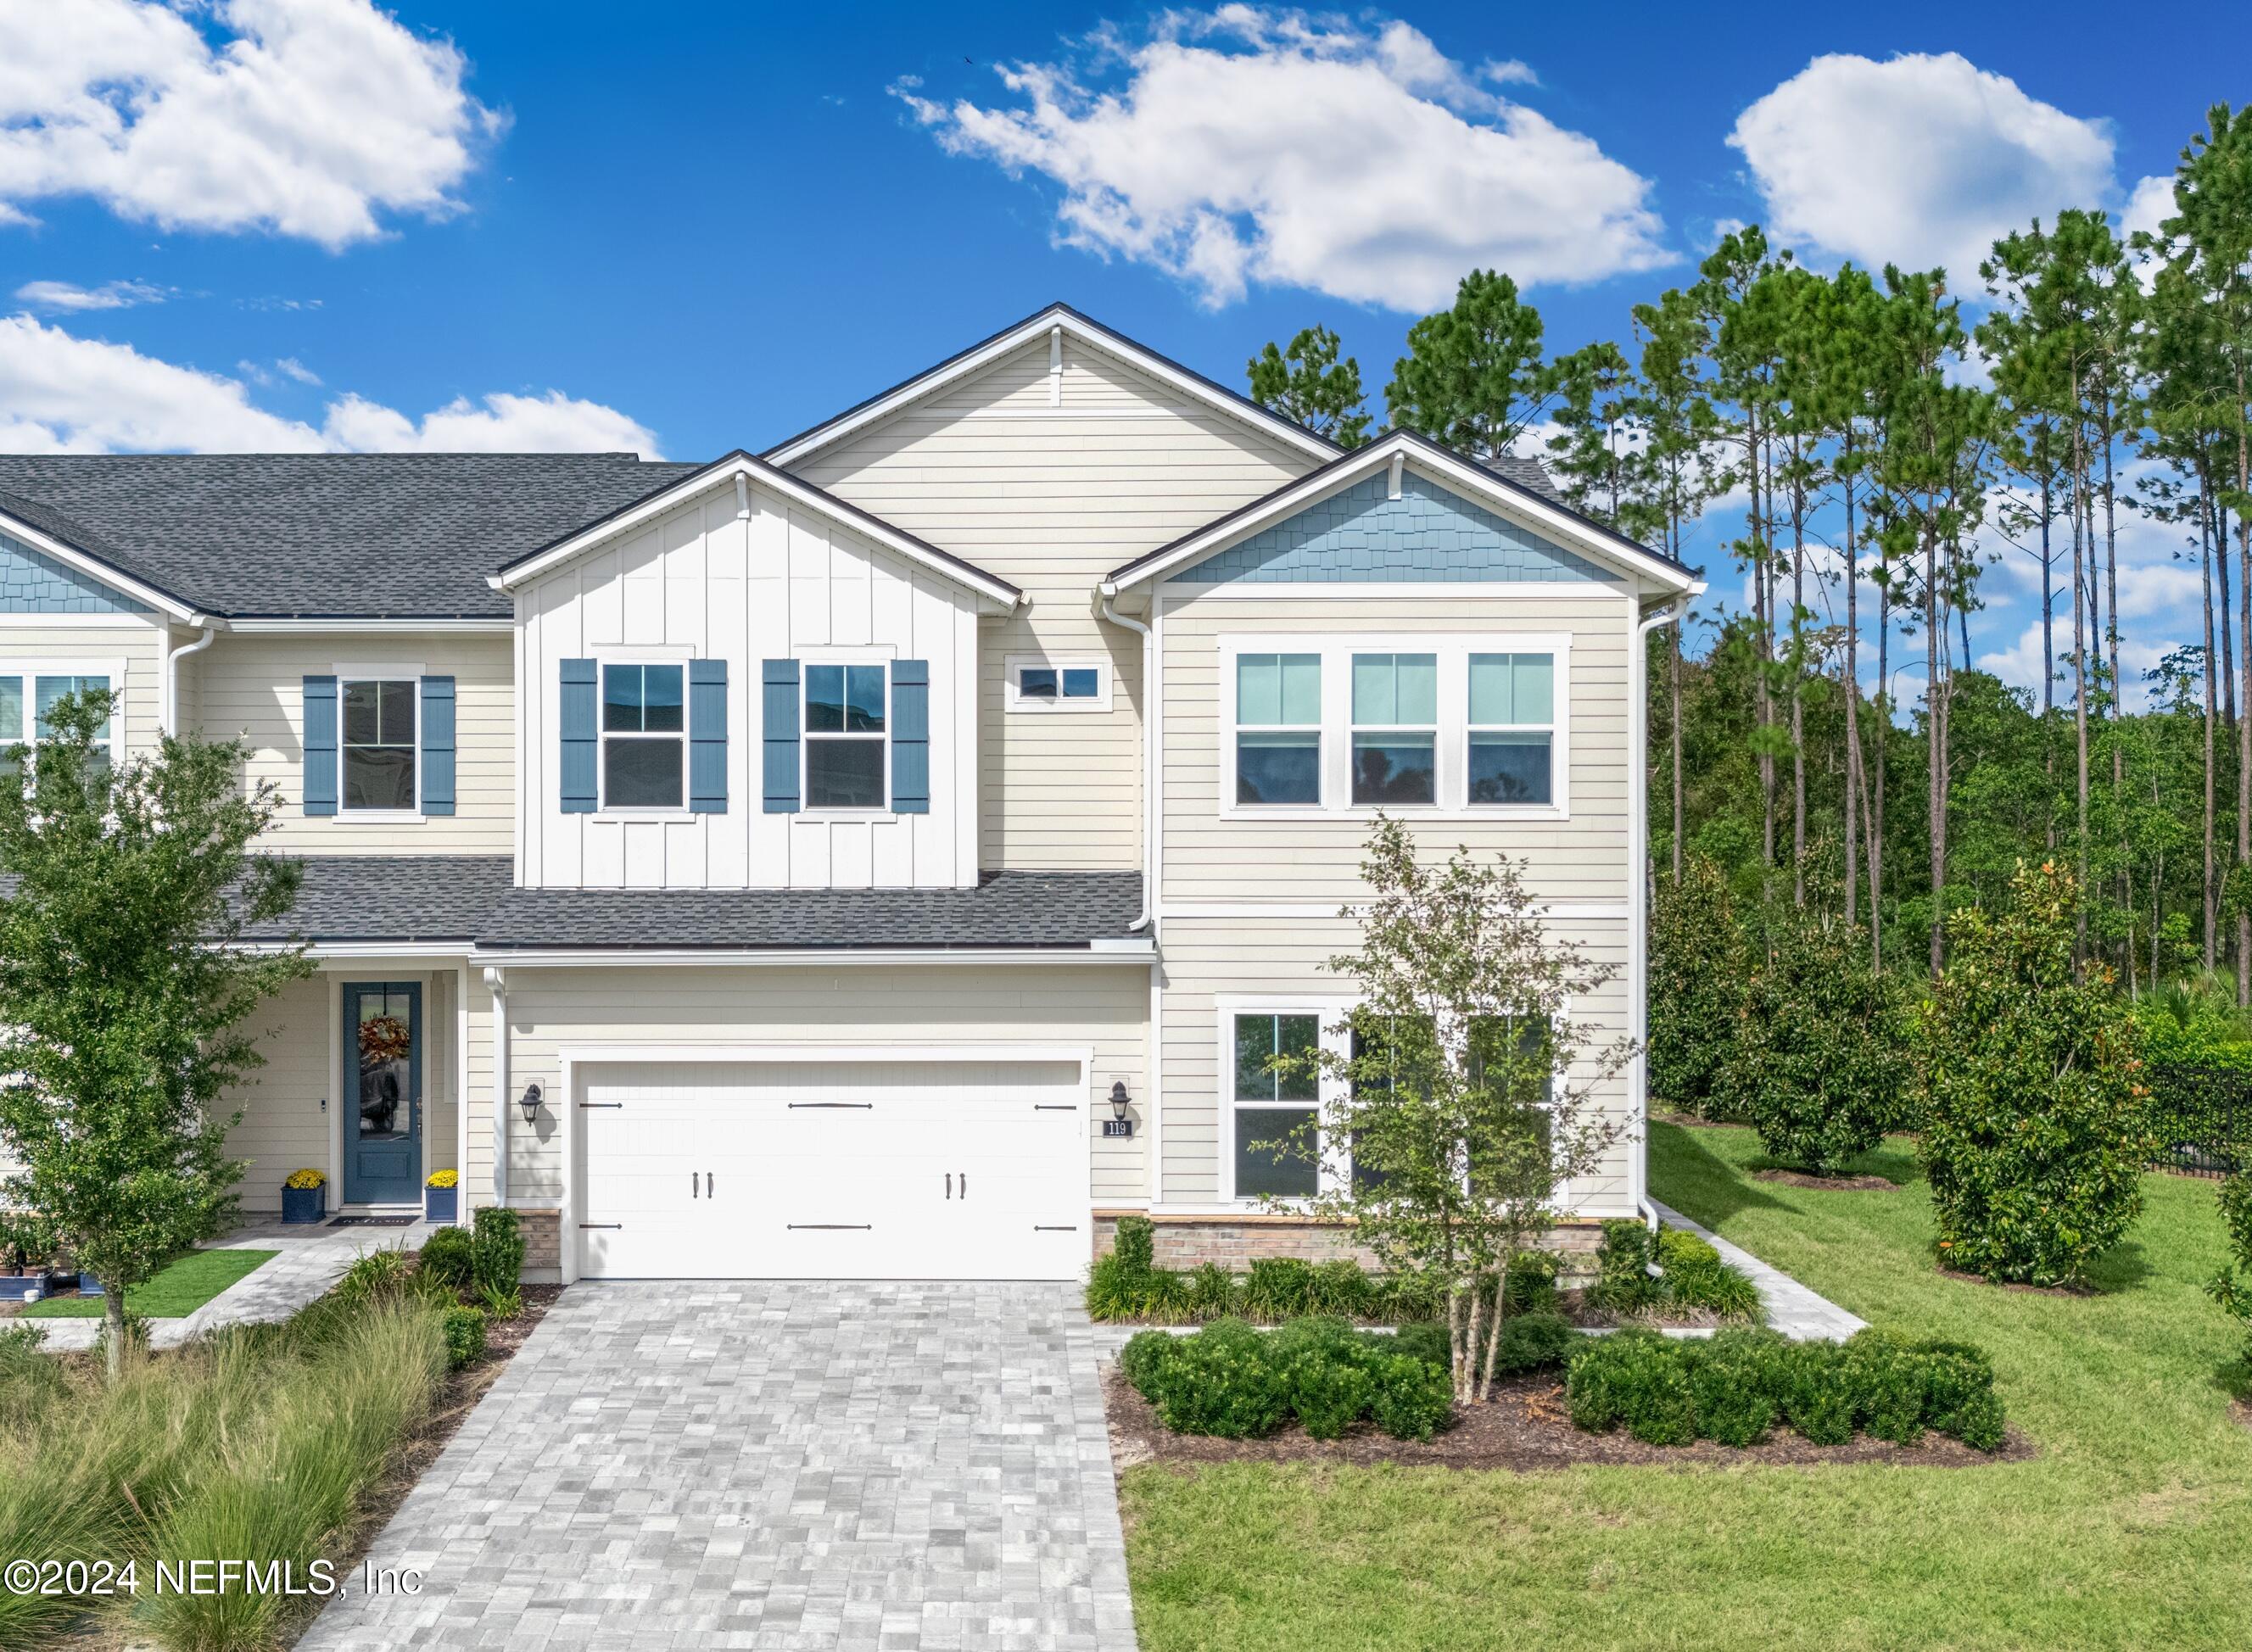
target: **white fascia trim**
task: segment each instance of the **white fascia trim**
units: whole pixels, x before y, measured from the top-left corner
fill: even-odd
[[[474,948],[469,956],[480,964],[513,968],[631,967],[793,967],[823,969],[852,966],[1038,964],[1042,965],[1144,965],[1156,955],[1154,946],[1145,942],[1138,946],[1039,948],[915,948],[674,949],[641,948],[547,950],[498,948]]]
[[[1672,593],[1687,589],[1694,576],[1622,540],[1591,530],[1585,522],[1482,468],[1397,434],[1374,441],[1344,462],[1333,463],[1243,515],[1229,517],[1122,579],[1103,580],[1099,588],[1105,595],[1162,577],[1173,569],[1222,551],[1311,504],[1388,468],[1397,455],[1412,469],[1552,538],[1601,563],[1647,580]],[[1277,593],[1300,594],[1296,584],[1276,584]]]
[[[556,1047],[559,1059],[581,1064],[608,1063],[677,1064],[718,1062],[778,1063],[879,1062],[887,1063],[1067,1063],[1080,1065],[1083,1076],[1093,1062],[1093,1047],[1000,1044],[946,1045],[696,1042],[666,1039],[650,1042],[560,1042]]]
[[[70,568],[183,622],[210,622],[195,610],[166,593],[148,586],[101,560],[0,510],[0,529]],[[146,621],[146,616],[118,615],[118,622]]]
[[[1060,330],[1066,337],[1122,360],[1192,399],[1267,435],[1295,447],[1320,464],[1338,457],[1334,445],[1278,417],[1271,419],[1251,413],[1241,402],[1117,334],[1095,330],[1060,307],[1052,307],[971,351],[911,380],[851,414],[767,451],[763,457],[772,464],[787,465],[800,462],[992,364],[996,360]]]
[[[472,954],[472,943],[465,941],[337,942],[309,944],[302,948],[305,956],[319,962],[411,959],[466,960]],[[268,941],[238,942],[231,950],[255,955],[274,955],[296,949],[296,942]]]
[[[237,619],[226,622],[226,628],[244,635],[365,634],[447,634],[507,635],[514,629],[514,619],[409,619],[339,617],[320,618],[276,618]]]
[[[1363,909],[1359,904],[1343,901],[1328,903],[1278,901],[1210,902],[1168,902],[1160,903],[1157,914],[1163,919],[1204,920],[1356,920]],[[1558,901],[1536,905],[1535,915],[1547,920],[1623,920],[1632,914],[1625,902]]]
[[[740,478],[773,489],[792,503],[1000,605],[1003,612],[1012,611],[1023,599],[1019,590],[963,564],[932,554],[930,548],[873,517],[838,509],[839,502],[765,461],[740,454],[685,478],[629,509],[560,541],[532,559],[487,577],[490,588],[511,593],[598,545],[637,529],[694,496]]]

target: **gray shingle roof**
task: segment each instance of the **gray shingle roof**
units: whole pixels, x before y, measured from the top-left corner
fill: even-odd
[[[308,857],[297,907],[285,921],[254,928],[251,939],[302,938],[315,941],[466,942],[507,948],[821,949],[865,947],[1083,947],[1095,939],[1123,937],[1140,907],[1141,879],[1138,872],[990,872],[968,890],[596,890],[516,888],[511,857]]]
[[[1139,872],[988,872],[977,887],[964,890],[641,890],[510,889],[477,936],[482,947],[530,948],[600,947],[806,949],[869,947],[1081,947],[1099,938],[1123,937],[1141,903]]]
[[[486,577],[512,559],[655,491],[700,467],[610,454],[0,455],[0,493],[17,496],[1,507],[192,607],[232,616],[509,617],[511,600],[487,587]]]

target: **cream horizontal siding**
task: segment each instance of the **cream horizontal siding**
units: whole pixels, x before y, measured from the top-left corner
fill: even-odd
[[[123,670],[123,683],[111,685],[122,691],[123,741],[128,753],[145,753],[154,748],[161,732],[162,680],[167,632],[158,621],[120,617],[113,622],[86,623],[72,616],[0,616],[0,672],[19,673],[28,678],[43,670],[84,666],[101,671]],[[25,735],[31,732],[33,686],[25,682]]]
[[[736,490],[725,481],[641,528],[573,560],[520,594],[521,663],[525,674],[523,882],[534,885],[606,887],[953,887],[974,884],[974,681],[977,598],[954,581],[879,548],[871,539],[754,483],[749,517],[739,517]],[[929,666],[929,813],[849,817],[763,812],[762,662],[824,649],[871,650],[861,658],[921,659]],[[719,659],[728,663],[727,810],[648,817],[562,813],[557,779],[560,661],[605,656],[635,659]]]
[[[268,846],[303,854],[507,854],[514,843],[515,738],[512,641],[505,635],[342,632],[306,635],[220,635],[212,647],[183,661],[185,709],[201,732],[212,739],[242,738],[252,748],[244,772],[247,783],[271,782],[280,793],[282,805],[262,841]],[[455,814],[409,821],[367,819],[344,809],[328,817],[303,814],[303,677],[336,674],[340,666],[417,666],[423,674],[454,677],[456,694],[456,799]]]
[[[221,1119],[240,1110],[242,1117],[227,1135],[226,1151],[250,1163],[239,1190],[247,1211],[279,1211],[282,1181],[301,1167],[330,1172],[334,1094],[330,1066],[331,976],[317,975],[293,982],[254,1010],[245,1024],[255,1031],[265,1065],[224,1093],[215,1111]],[[332,1188],[330,1201],[333,1207],[339,1196]]]
[[[1310,459],[1250,427],[1198,405],[1109,354],[1066,340],[1060,385],[1052,391],[1044,339],[797,466],[809,480],[1024,588],[1029,600],[1007,618],[980,627],[980,861],[986,868],[1129,869],[1142,864],[1141,648],[1138,635],[1097,618],[1093,587],[1108,571],[1245,503],[1310,469]],[[1115,677],[1109,713],[1007,713],[1003,682],[1006,657],[1106,657]]]
[[[1164,724],[1161,738],[1164,901],[1193,904],[1262,899],[1339,904],[1355,898],[1369,823],[1365,815],[1313,813],[1303,819],[1235,818],[1221,813],[1222,788],[1233,784],[1233,729],[1223,728],[1222,639],[1268,633],[1331,636],[1478,634],[1505,652],[1512,634],[1569,635],[1568,819],[1477,817],[1449,813],[1425,823],[1418,840],[1435,857],[1460,845],[1518,858],[1533,891],[1547,900],[1625,901],[1629,862],[1627,670],[1634,610],[1624,593],[1588,586],[1562,595],[1511,585],[1448,585],[1441,596],[1300,597],[1267,583],[1187,593],[1168,587],[1162,622]],[[1414,827],[1416,810],[1394,811]]]
[[[539,1209],[560,1203],[564,1175],[555,1107],[569,1103],[560,1089],[561,1044],[649,1044],[655,1056],[690,1056],[696,1044],[1061,1045],[1092,1048],[1088,1100],[1106,1118],[1110,1085],[1122,1079],[1137,1099],[1146,1093],[1148,966],[970,965],[963,966],[511,968],[507,976],[511,1098],[536,1081],[552,1100],[532,1131],[517,1112],[510,1120],[510,1203]],[[491,1202],[490,1001],[471,1007],[473,1091],[467,1184],[476,1204]],[[1142,1136],[1115,1141],[1096,1135],[1091,1146],[1090,1194],[1095,1203],[1146,1197]]]
[[[1223,1124],[1230,1077],[1221,1054],[1218,1001],[1228,997],[1338,1001],[1352,997],[1352,978],[1321,968],[1326,959],[1358,949],[1359,932],[1348,920],[1240,918],[1220,920],[1165,919],[1162,930],[1164,981],[1160,1065],[1164,1088],[1162,1131],[1165,1204],[1201,1207],[1219,1203],[1228,1190]],[[1627,925],[1622,919],[1558,921],[1553,933],[1578,948],[1591,964],[1614,971],[1610,981],[1571,1007],[1597,1047],[1623,1037],[1628,1025]],[[1600,1173],[1583,1179],[1570,1190],[1574,1213],[1601,1216],[1630,1214],[1631,1143],[1623,1139],[1612,1148]],[[1614,1118],[1625,1118],[1632,1107],[1625,1078],[1603,1079],[1592,1093],[1592,1107]]]

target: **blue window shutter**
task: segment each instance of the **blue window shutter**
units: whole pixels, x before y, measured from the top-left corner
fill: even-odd
[[[338,809],[338,679],[333,676],[307,676],[302,678],[303,752],[302,809],[307,816],[335,816]]]
[[[456,733],[455,680],[452,676],[425,676],[421,678],[421,788],[422,813],[433,816],[452,816],[455,809]]]
[[[927,661],[898,659],[891,667],[890,728],[892,769],[892,809],[896,813],[928,813],[929,808],[928,675]]]
[[[762,682],[763,732],[763,809],[766,813],[796,813],[800,808],[800,666],[796,659],[769,659],[763,662]]]
[[[727,809],[727,672],[725,660],[699,660],[689,662],[689,730],[690,733],[689,799],[692,813],[725,813]]]
[[[565,659],[560,662],[560,809],[563,813],[594,813],[598,806],[596,662],[592,659]]]

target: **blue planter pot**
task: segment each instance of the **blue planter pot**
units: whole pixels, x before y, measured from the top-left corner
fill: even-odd
[[[0,1301],[24,1301],[35,1292],[43,1296],[51,1295],[60,1280],[56,1276],[43,1272],[24,1274],[0,1276]]]
[[[309,1224],[320,1222],[325,1215],[325,1187],[310,1189],[294,1189],[285,1187],[282,1190],[282,1220],[290,1224]]]
[[[105,1294],[96,1277],[89,1274],[80,1273],[77,1277],[79,1295],[88,1297],[101,1297]]]
[[[455,1222],[458,1217],[459,1187],[447,1188],[425,1187],[426,1219],[433,1224]]]

